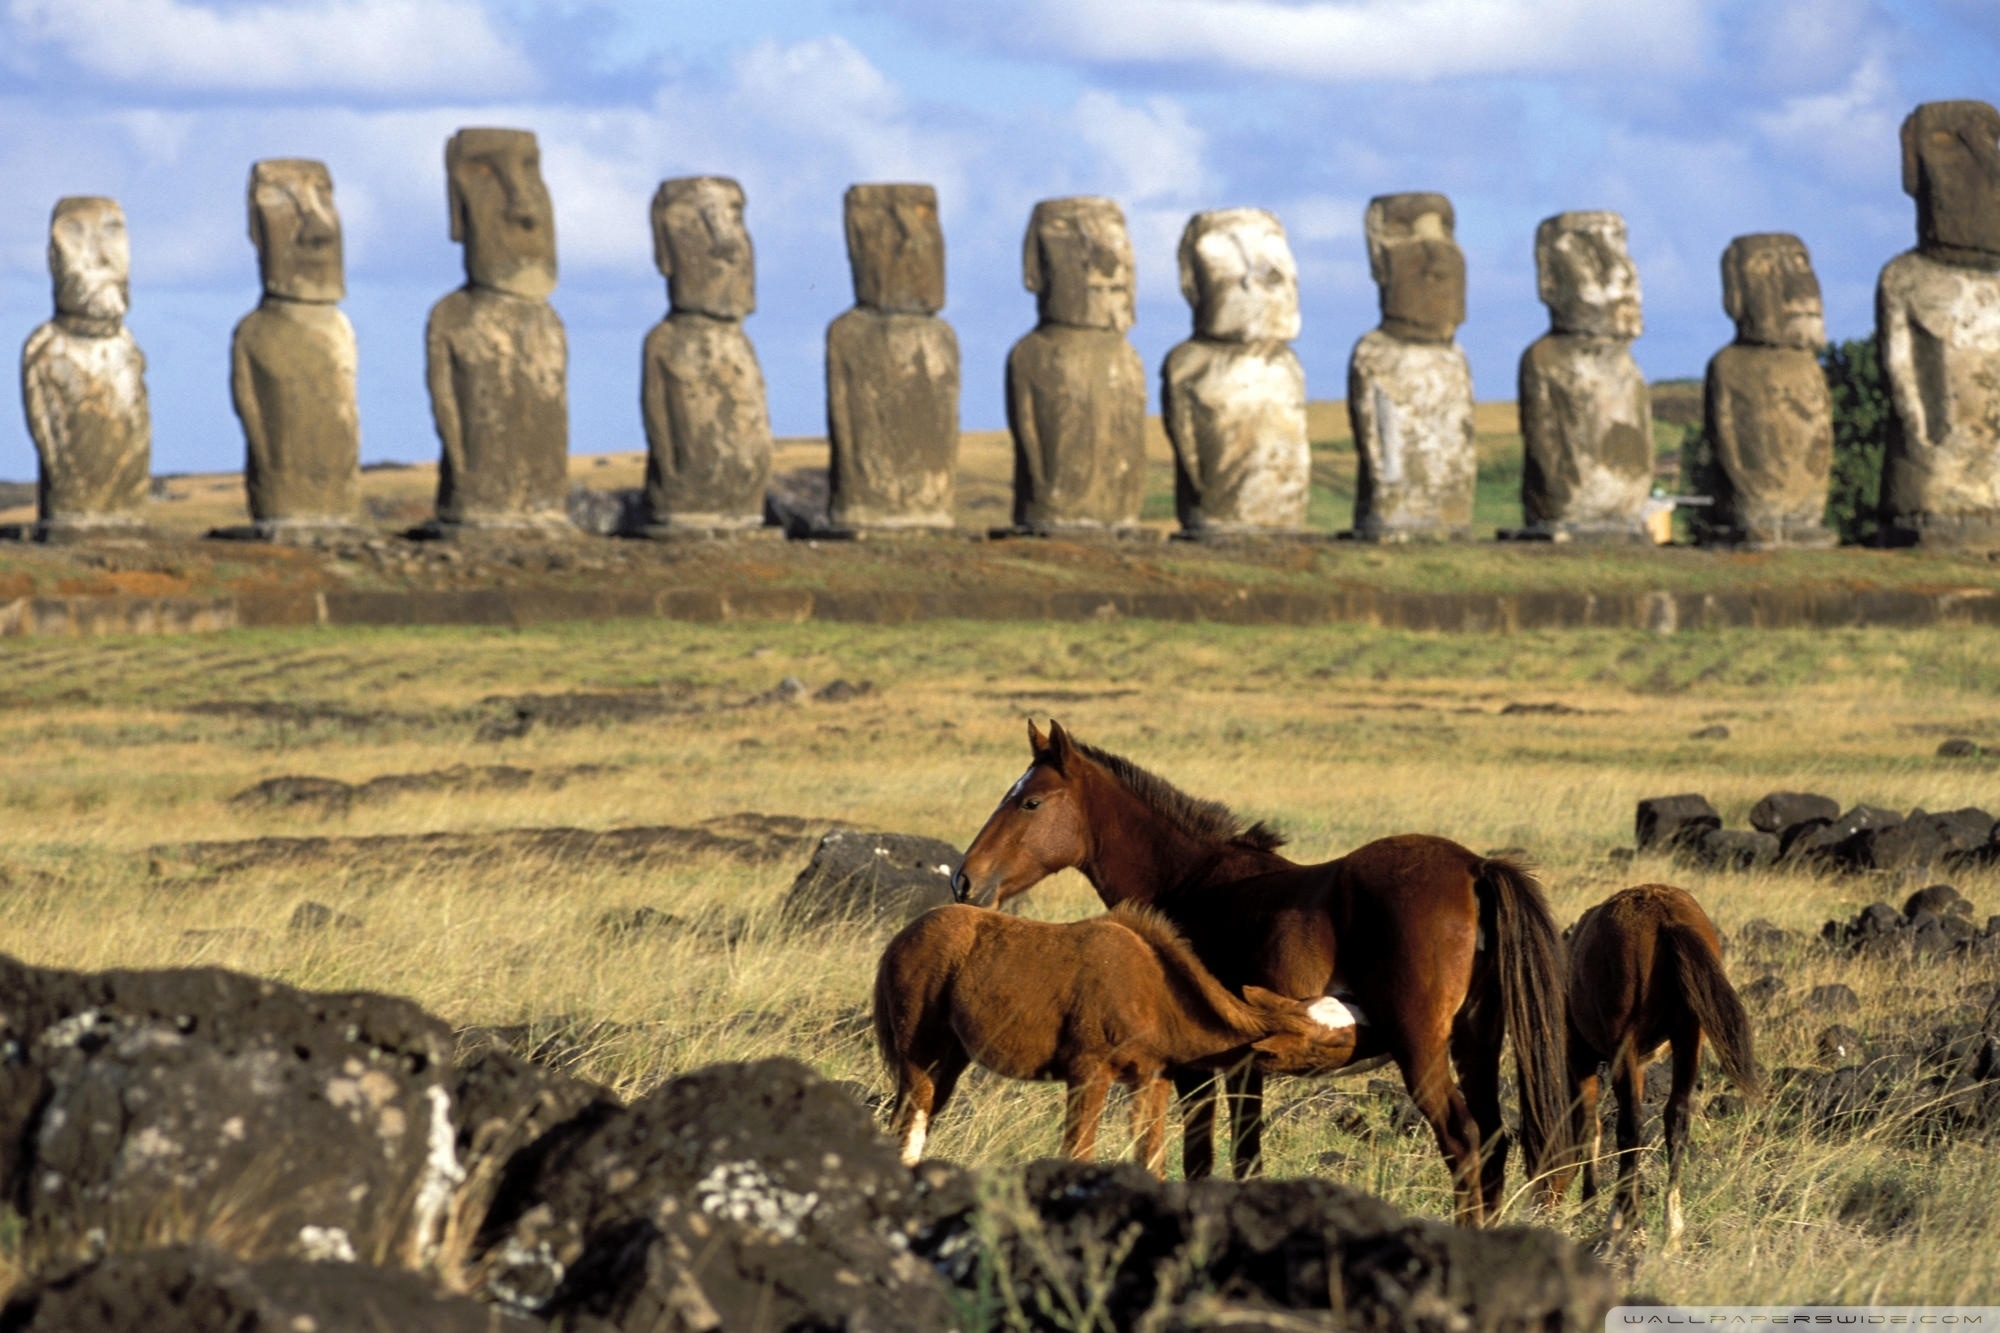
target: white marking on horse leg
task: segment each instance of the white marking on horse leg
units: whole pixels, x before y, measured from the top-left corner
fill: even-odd
[[[1307,1016],[1320,1026],[1333,1030],[1354,1028],[1361,1020],[1359,1014],[1334,996],[1328,995],[1307,1005]]]
[[[901,1155],[902,1163],[908,1167],[914,1167],[921,1161],[925,1144],[928,1116],[925,1111],[916,1110],[904,1134]]]
[[[1666,1200],[1667,1241],[1670,1245],[1677,1241],[1684,1229],[1684,1220],[1679,1184],[1675,1183],[1668,1190]]]

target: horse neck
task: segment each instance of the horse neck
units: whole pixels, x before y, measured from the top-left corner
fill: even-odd
[[[1163,819],[1116,780],[1098,774],[1088,801],[1092,836],[1088,857],[1078,866],[1108,908],[1126,902],[1149,903],[1196,880],[1206,880],[1210,869],[1229,848],[1190,836]]]

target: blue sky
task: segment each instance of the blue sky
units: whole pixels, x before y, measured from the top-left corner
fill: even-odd
[[[949,258],[949,307],[963,347],[966,428],[999,427],[1004,352],[1034,319],[1019,273],[1020,230],[1037,198],[1106,193],[1125,205],[1139,262],[1138,349],[1155,366],[1189,326],[1174,274],[1174,243],[1189,212],[1250,203],[1282,217],[1300,261],[1304,331],[1297,344],[1313,397],[1340,397],[1351,343],[1376,321],[1359,224],[1370,195],[1427,188],[1453,197],[1469,268],[1469,321],[1461,332],[1481,398],[1512,398],[1516,357],[1547,323],[1534,294],[1531,242],[1535,221],[1561,209],[1611,207],[1626,214],[1647,300],[1638,360],[1651,376],[1695,375],[1731,330],[1721,311],[1716,258],[1736,233],[1795,230],[1813,250],[1836,338],[1868,330],[1875,272],[1913,239],[1913,211],[1899,187],[1896,127],[1916,101],[2000,95],[2000,0],[781,0],[737,5],[600,0],[0,0],[0,309],[16,345],[51,309],[44,254],[48,209],[61,194],[112,194],[126,206],[134,256],[132,326],[149,359],[156,471],[237,468],[243,449],[226,391],[228,333],[258,294],[242,199],[249,163],[263,156],[318,156],[330,164],[346,228],[350,313],[360,335],[364,459],[435,457],[422,378],[422,326],[429,305],[463,279],[446,227],[442,142],[459,125],[534,128],[557,209],[562,282],[553,300],[570,330],[573,450],[643,448],[637,401],[639,343],[666,303],[650,254],[646,203],[661,177],[714,172],[742,180],[759,261],[759,311],[751,320],[780,434],[822,431],[822,329],[851,299],[841,233],[840,194],[854,180],[929,180],[939,187]],[[12,375],[0,377],[0,477],[34,475]]]

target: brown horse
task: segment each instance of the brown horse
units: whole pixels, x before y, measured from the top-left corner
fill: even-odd
[[[907,1165],[921,1159],[928,1124],[944,1108],[969,1062],[1017,1079],[1060,1080],[1068,1086],[1062,1149],[1071,1158],[1091,1160],[1108,1090],[1114,1080],[1133,1089],[1132,1127],[1142,1162],[1157,1175],[1163,1172],[1168,1070],[1238,1063],[1253,1052],[1281,1068],[1305,1071],[1344,1064],[1355,1045],[1356,1023],[1336,1000],[1305,1003],[1248,986],[1241,1000],[1217,983],[1167,921],[1144,908],[1126,906],[1099,918],[1063,924],[1029,921],[973,906],[935,907],[903,929],[887,946],[878,967],[874,995],[874,1026],[881,1055],[898,1082],[892,1121]]]
[[[1589,1144],[1583,1158],[1583,1196],[1594,1198],[1601,1129],[1598,1113],[1600,1066],[1609,1062],[1618,1103],[1619,1178],[1606,1235],[1618,1239],[1639,1217],[1639,1151],[1646,1066],[1671,1046],[1672,1080],[1662,1119],[1668,1162],[1666,1221],[1669,1244],[1684,1230],[1679,1181],[1688,1132],[1688,1115],[1704,1034],[1713,1043],[1725,1074],[1751,1102],[1762,1097],[1748,1018],[1720,963],[1717,931],[1699,903],[1686,891],[1660,883],[1625,889],[1583,915],[1570,934],[1567,1008],[1569,1065],[1574,1094],[1576,1144]],[[1559,1203],[1575,1168],[1567,1167],[1549,1177],[1544,1202]]]
[[[1351,994],[1373,1022],[1360,1030],[1356,1055],[1394,1058],[1452,1173],[1459,1221],[1475,1224],[1495,1217],[1502,1203],[1506,1147],[1499,1096],[1501,1042],[1511,1029],[1521,1090],[1523,1150],[1530,1174],[1563,1157],[1568,1128],[1561,943],[1541,889],[1529,873],[1504,858],[1483,858],[1444,838],[1410,835],[1382,839],[1323,865],[1299,866],[1276,853],[1282,839],[1260,824],[1247,827],[1222,805],[1190,797],[1128,761],[1075,741],[1056,723],[1046,737],[1030,722],[1032,761],[967,850],[952,886],[960,902],[1003,903],[1061,868],[1079,868],[1108,907],[1132,901],[1153,906],[1173,922],[1224,986],[1258,985],[1297,999]],[[1259,1147],[1263,1074],[1253,1063],[1231,1080],[1237,1174],[1255,1169]],[[1187,1096],[1184,1173],[1193,1179],[1212,1170],[1213,1084],[1182,1082]]]

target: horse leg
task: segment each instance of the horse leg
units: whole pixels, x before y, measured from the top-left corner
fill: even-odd
[[[1108,1072],[1099,1066],[1079,1076],[1073,1075],[1067,1089],[1062,1148],[1064,1156],[1079,1161],[1094,1161],[1099,1126],[1111,1083]]]
[[[1248,1063],[1228,1074],[1229,1110],[1232,1141],[1232,1164],[1234,1176],[1239,1179],[1262,1174],[1263,1091],[1264,1075],[1253,1063]]]
[[[1578,1101],[1577,1108],[1578,1122],[1576,1140],[1583,1157],[1582,1176],[1582,1198],[1587,1204],[1597,1195],[1597,1168],[1602,1146],[1602,1123],[1600,1111],[1601,1080],[1599,1062],[1592,1056],[1589,1072],[1577,1076]]]
[[[1182,1154],[1184,1179],[1191,1181],[1208,1178],[1214,1169],[1214,1136],[1219,1093],[1219,1077],[1203,1071],[1180,1071],[1173,1076],[1182,1109],[1183,1127]]]
[[[1131,1115],[1136,1157],[1155,1178],[1164,1179],[1166,1160],[1165,1142],[1166,1116],[1171,1087],[1164,1075],[1142,1079],[1133,1089]]]
[[[1460,1225],[1475,1226],[1483,1224],[1483,1200],[1480,1188],[1479,1127],[1450,1071],[1443,1042],[1412,1042],[1400,1059],[1407,1090],[1431,1128],[1452,1175],[1456,1203],[1454,1220]]]
[[[915,1166],[922,1158],[930,1125],[945,1108],[969,1062],[968,1052],[954,1042],[928,1062],[905,1056],[898,1071],[898,1087],[892,1119],[892,1129],[900,1145],[902,1162],[907,1166]]]
[[[1698,1070],[1702,1035],[1698,1025],[1689,1033],[1677,1033],[1672,1040],[1672,1082],[1663,1113],[1663,1128],[1668,1164],[1668,1184],[1665,1203],[1668,1246],[1675,1245],[1684,1228],[1680,1187],[1681,1169],[1688,1135],[1689,1105]]]
[[[1621,1048],[1613,1064],[1613,1083],[1618,1102],[1617,1134],[1619,1154],[1618,1172],[1608,1231],[1614,1242],[1629,1227],[1637,1225],[1640,1219],[1639,1179],[1645,1066],[1639,1053],[1627,1042]]]
[[[1449,1050],[1465,1102],[1478,1127],[1481,1162],[1482,1215],[1489,1222],[1496,1220],[1504,1197],[1505,1167],[1509,1144],[1504,1132],[1500,1098],[1500,1059],[1503,1034],[1497,1005],[1480,1005],[1461,1015],[1454,1026]]]

